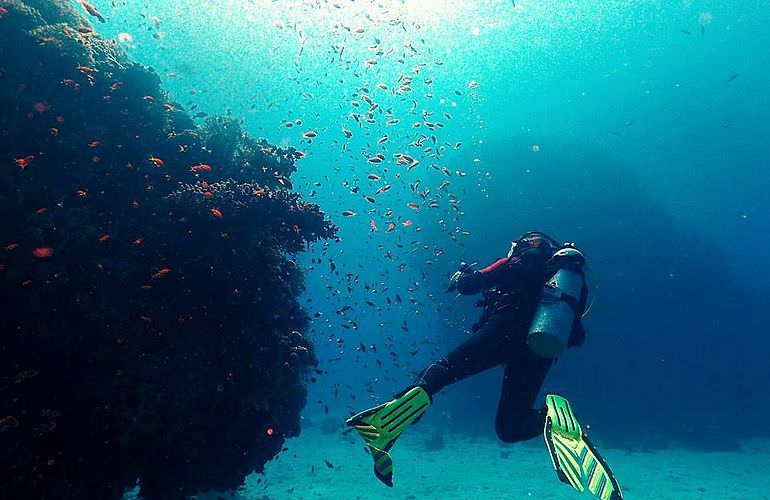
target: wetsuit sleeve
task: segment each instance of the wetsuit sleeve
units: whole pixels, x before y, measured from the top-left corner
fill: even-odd
[[[500,258],[482,270],[461,275],[457,283],[457,292],[466,295],[471,295],[500,284],[504,275],[508,281],[512,275],[514,280],[524,278],[532,273],[541,274],[550,254],[542,248],[530,248],[511,258]]]
[[[457,282],[457,290],[460,294],[469,295],[476,294],[497,284],[501,274],[507,266],[509,258],[500,258],[492,264],[481,270],[462,274]]]

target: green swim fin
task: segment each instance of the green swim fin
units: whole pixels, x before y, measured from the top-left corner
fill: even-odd
[[[388,452],[398,438],[408,426],[421,417],[431,403],[431,399],[428,393],[421,387],[417,386],[408,390],[393,400],[357,414],[346,420],[347,424],[355,428],[364,439],[374,461],[374,471],[377,478],[388,486],[392,487],[393,465],[392,460]]]
[[[581,493],[586,491],[602,500],[623,500],[623,495],[621,489],[610,468],[584,433],[573,412],[569,402],[559,395],[547,394],[546,399],[547,413],[544,430],[544,436],[550,457],[559,479]]]

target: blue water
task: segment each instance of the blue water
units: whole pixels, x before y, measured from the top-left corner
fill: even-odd
[[[766,312],[770,306],[768,252],[770,73],[770,1],[486,1],[400,0],[272,1],[222,0],[179,2],[161,0],[147,3],[96,2],[108,19],[99,32],[119,38],[132,58],[156,69],[173,98],[191,113],[226,114],[242,120],[248,132],[307,152],[294,179],[295,188],[322,207],[340,227],[340,242],[320,243],[298,258],[307,271],[306,307],[315,317],[311,330],[323,373],[311,387],[304,420],[317,423],[329,417],[340,418],[386,398],[409,383],[417,371],[464,339],[478,314],[471,299],[445,294],[447,278],[461,261],[487,263],[505,254],[511,238],[535,228],[581,246],[595,270],[599,289],[595,308],[586,322],[588,342],[559,360],[545,388],[569,395],[590,418],[605,445],[636,450],[664,448],[674,443],[700,450],[737,449],[744,438],[770,435],[756,417],[770,409]],[[491,436],[501,374],[494,371],[446,389],[439,402],[447,425],[467,433]],[[395,153],[406,153],[421,162],[411,170],[396,163]],[[385,185],[393,185],[372,203],[363,198]],[[382,153],[382,163],[366,161]]]

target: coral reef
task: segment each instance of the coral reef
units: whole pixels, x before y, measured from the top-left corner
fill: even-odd
[[[303,286],[301,273],[290,257],[311,242],[335,237],[336,229],[318,208],[293,193],[290,178],[302,154],[292,148],[279,148],[249,136],[231,119],[211,118],[201,128],[162,90],[156,73],[130,60],[114,41],[101,38],[68,1],[0,1],[0,233],[0,481],[5,498],[117,498],[138,482],[143,498],[182,499],[198,491],[233,489],[280,451],[285,438],[299,433],[299,413],[305,402],[304,378],[316,363],[311,344],[303,336],[309,320],[296,298]]]

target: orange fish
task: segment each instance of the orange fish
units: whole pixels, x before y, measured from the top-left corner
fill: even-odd
[[[164,167],[165,164],[163,160],[159,158],[152,156],[151,156],[147,159],[151,162],[156,166],[159,167]]]
[[[217,218],[222,218],[223,216],[222,212],[218,209],[217,208],[213,208],[211,209],[210,209],[212,214]]]
[[[140,319],[146,323],[149,324],[153,321],[151,317],[144,315],[140,315]]]
[[[203,196],[208,199],[210,199],[214,197],[213,193],[207,191],[203,193]]]
[[[79,197],[83,197],[87,196],[87,191],[86,191],[82,189],[79,189],[75,191],[75,194]]]
[[[273,152],[273,151],[271,148],[263,147],[261,148],[261,152],[265,154],[269,154]]]
[[[0,18],[1,18],[7,14],[8,10],[0,6]]]
[[[161,278],[165,276],[171,272],[171,268],[162,268],[162,269],[152,275],[152,279],[157,279]]]
[[[48,209],[44,207],[36,210],[35,211],[36,214],[41,215],[47,212],[48,210]]]
[[[373,232],[377,232],[379,231],[374,220],[372,219],[370,222],[371,231]]]
[[[139,237],[132,242],[132,243],[136,245],[141,245],[144,240],[144,238],[143,237]]]
[[[264,188],[260,188],[260,189],[253,191],[253,193],[252,193],[254,196],[261,197],[265,195],[265,193],[266,193]]]
[[[49,132],[54,136],[58,136],[59,132],[59,129],[55,127],[53,127],[49,129]]]
[[[95,141],[97,140],[90,142],[88,146],[91,148],[96,148],[102,143],[99,141]]]
[[[70,79],[65,79],[61,82],[66,86],[71,87],[76,90],[80,88],[80,84],[75,81],[76,80]]]
[[[20,245],[16,243],[12,243],[5,246],[5,250],[10,251],[17,249],[19,246]]]
[[[169,111],[174,111],[175,109],[171,104],[167,104],[167,103],[163,105],[166,110]]]
[[[50,247],[38,247],[40,248],[35,248],[32,252],[35,257],[40,258],[50,258],[54,253],[54,249]]]
[[[92,5],[84,0],[80,0],[80,2],[83,7],[87,12],[91,16],[96,18],[102,23],[106,22],[104,18],[98,10]]]
[[[110,240],[111,239],[111,235],[109,234],[105,234],[98,238],[98,240],[99,242],[104,243]]]
[[[123,83],[119,81],[118,82],[114,82],[110,87],[111,90],[114,91],[120,89],[123,85]]]
[[[419,205],[415,204],[417,203],[410,202],[406,204],[408,207],[414,210],[419,210]]]
[[[18,427],[19,423],[17,419],[12,416],[7,416],[0,418],[0,432],[10,428],[14,428]],[[5,9],[1,9],[0,12],[0,16],[2,16]]]
[[[140,207],[140,203],[138,201],[134,200],[131,202],[131,206],[134,208],[136,208]]]
[[[35,155],[28,155],[28,156],[21,158],[16,158],[15,161],[16,165],[20,167],[22,171],[29,166],[30,163],[35,159]]]
[[[386,232],[392,232],[395,228],[396,227],[394,223],[393,224],[392,222],[388,224],[388,228],[387,228]]]
[[[404,222],[403,221],[403,226],[406,227],[408,227],[412,225],[413,224],[412,221],[408,220]]]
[[[190,170],[193,172],[197,172],[206,171],[208,172],[212,170],[211,166],[207,164],[197,164],[199,165],[192,166]]]

